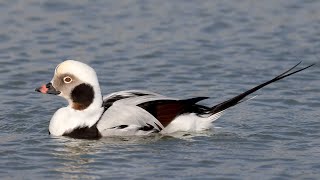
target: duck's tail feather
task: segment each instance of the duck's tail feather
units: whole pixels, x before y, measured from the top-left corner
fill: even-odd
[[[316,64],[312,64],[306,67],[296,70],[294,70],[297,66],[301,64],[301,61],[294,66],[288,70],[284,72],[272,79],[255,87],[236,96],[230,99],[211,107],[210,113],[215,114],[223,111],[229,108],[247,100],[251,99],[253,98],[245,99],[243,99],[247,96],[268,85],[272,83],[280,80],[287,77],[304,70],[309,68],[315,65]]]

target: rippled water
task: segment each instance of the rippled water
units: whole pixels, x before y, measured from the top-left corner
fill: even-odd
[[[198,134],[187,134],[170,137],[157,136],[140,138],[105,138],[97,141],[79,140],[67,138],[56,138],[48,135],[48,123],[55,110],[66,104],[62,99],[52,96],[46,96],[34,92],[34,88],[51,80],[55,66],[65,59],[75,59],[88,63],[96,69],[104,94],[119,90],[132,89],[146,89],[162,93],[169,96],[185,98],[197,96],[208,96],[213,97],[206,104],[218,103],[257,84],[269,79],[302,60],[304,65],[319,63],[320,51],[320,1],[313,0],[301,1],[252,1],[248,0],[218,1],[142,1],[95,1],[5,0],[0,2],[0,96],[1,100],[0,127],[0,179],[57,179],[66,178],[97,179],[101,178],[142,179],[214,179],[319,179],[320,175],[320,108],[319,95],[320,86],[319,65],[258,92],[258,97],[235,108],[231,109],[215,123],[216,128],[212,131]]]

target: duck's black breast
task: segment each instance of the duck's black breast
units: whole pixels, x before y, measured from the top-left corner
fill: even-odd
[[[62,134],[64,135],[62,136],[67,136],[72,138],[81,139],[85,139],[96,140],[101,138],[102,136],[101,134],[97,128],[96,124],[91,127],[80,127],[76,128],[70,132]]]

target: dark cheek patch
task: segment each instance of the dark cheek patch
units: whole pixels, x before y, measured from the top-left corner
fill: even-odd
[[[77,86],[72,90],[71,94],[71,98],[73,102],[73,109],[79,110],[83,110],[87,108],[92,103],[94,98],[94,94],[93,87],[90,85],[84,83]]]

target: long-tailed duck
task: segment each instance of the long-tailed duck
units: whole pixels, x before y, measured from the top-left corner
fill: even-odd
[[[52,94],[61,96],[67,100],[69,105],[56,111],[50,122],[49,129],[49,133],[55,136],[67,136],[75,138],[88,139],[98,139],[104,136],[117,136],[148,135],[154,133],[158,133],[167,134],[180,131],[189,131],[193,132],[202,131],[210,128],[212,123],[221,116],[223,111],[244,101],[245,97],[269,84],[304,70],[314,65],[314,64],[308,66],[297,70],[293,70],[301,63],[297,64],[288,70],[272,79],[217,105],[209,107],[198,104],[198,102],[209,97],[198,97],[187,99],[178,99],[143,90],[130,90],[117,92],[104,96],[102,96],[97,76],[95,70],[86,64],[73,60],[66,60],[56,67],[53,79],[47,84],[36,89],[36,91],[46,94]]]

